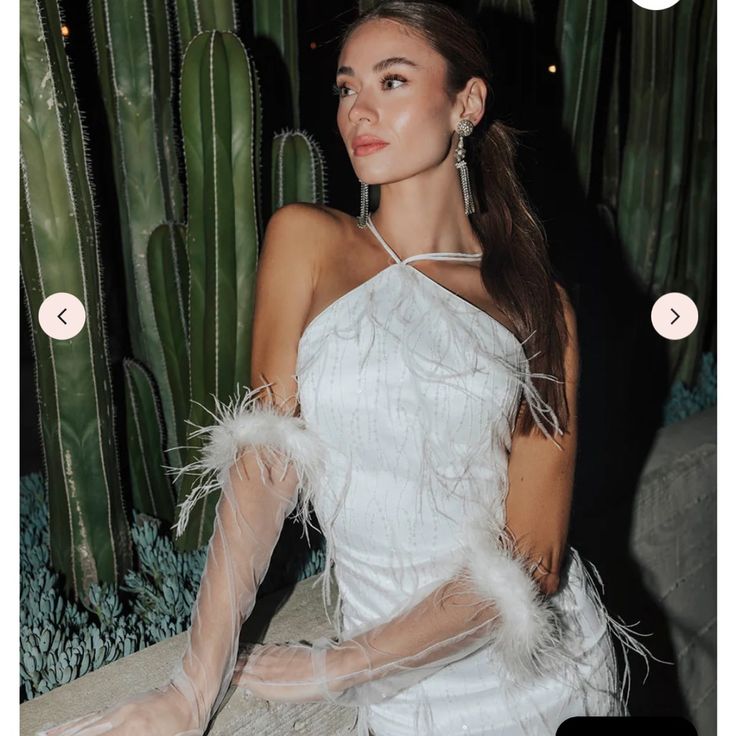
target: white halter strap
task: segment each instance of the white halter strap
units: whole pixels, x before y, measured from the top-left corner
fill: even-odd
[[[376,228],[369,214],[367,217],[367,224],[370,230],[393,259],[398,263],[408,264],[413,261],[425,259],[442,260],[476,260],[482,258],[482,253],[473,254],[452,252],[430,252],[422,254],[416,254],[408,257],[402,260],[382,237]]]

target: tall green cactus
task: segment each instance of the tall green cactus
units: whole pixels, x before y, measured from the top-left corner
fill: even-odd
[[[156,321],[156,328],[161,340],[169,384],[171,387],[177,421],[174,434],[168,433],[166,446],[167,454],[172,454],[172,449],[185,434],[187,428],[186,421],[189,411],[189,348],[188,344],[189,298],[189,271],[185,244],[186,236],[186,226],[176,224],[162,224],[154,230],[149,241],[147,257],[149,280],[151,284],[154,312],[149,318]]]
[[[122,494],[114,433],[115,419],[104,318],[96,221],[82,126],[61,33],[61,24],[56,0],[22,0],[20,10],[21,269],[34,351],[45,472],[49,490],[52,565],[65,574],[66,594],[87,601],[89,585],[105,581],[119,584],[132,562],[132,551]],[[86,312],[85,326],[73,339],[51,340],[38,326],[38,309],[45,298],[58,291],[71,293],[81,300]]]
[[[186,248],[189,271],[189,319],[190,423],[199,426],[210,423],[215,397],[225,401],[234,393],[238,384],[248,384],[250,377],[251,330],[258,248],[258,218],[256,210],[255,161],[255,111],[252,63],[243,45],[234,34],[209,30],[196,36],[188,46],[182,67],[181,116],[185,155],[188,202]],[[210,495],[193,509],[187,529],[177,542],[182,550],[202,546],[210,537],[217,499]],[[180,501],[191,491],[193,478],[185,478],[179,490]],[[194,443],[188,452],[197,453],[200,447]]]
[[[690,177],[683,217],[684,227],[683,242],[674,276],[674,286],[690,295],[697,304],[699,312],[698,325],[690,339],[670,345],[673,352],[674,379],[691,384],[696,380],[702,351],[709,348],[704,343],[712,312],[716,262],[716,111],[716,1],[702,0],[700,17],[697,21],[698,51],[693,76],[695,83],[693,117],[688,148]]]
[[[153,381],[145,369],[134,360],[124,359],[123,363],[125,382],[126,423],[128,428],[128,456],[131,481],[133,506],[138,511],[172,523],[175,518],[175,496],[169,480],[161,471],[166,462],[160,440],[163,434]]]
[[[253,0],[253,31],[255,36],[267,39],[272,42],[279,52],[287,72],[291,91],[293,116],[293,124],[296,128],[300,125],[299,104],[300,77],[299,72],[299,52],[297,14],[297,0]]]
[[[146,254],[151,233],[161,223],[183,221],[183,199],[176,156],[170,74],[169,32],[165,3],[145,0],[90,0],[101,91],[110,130],[113,169],[118,199],[126,280],[129,329],[134,356],[145,364],[154,376],[160,396],[167,437],[176,437],[176,427],[184,419],[178,416],[156,321],[152,318],[154,307]],[[177,462],[181,459],[175,450],[171,461]]]
[[[611,12],[606,3],[587,0],[575,3],[563,0],[558,11],[558,42],[563,68],[563,125],[569,130],[582,186],[590,194],[594,144],[594,124],[602,96],[608,100],[604,131],[599,210],[612,237],[618,236],[632,272],[642,288],[653,299],[668,291],[681,291],[691,296],[702,311],[696,334],[688,340],[669,344],[671,380],[694,381],[703,347],[702,341],[712,300],[714,213],[711,203],[714,195],[713,162],[715,139],[712,44],[715,20],[712,2],[685,2],[656,13],[631,5],[626,11],[631,20],[630,68],[628,117],[623,138],[621,125],[620,74],[624,64],[622,34],[626,26],[616,28],[612,38],[612,69],[610,88],[599,91],[604,33]],[[701,125],[697,133],[692,130],[697,120]]]
[[[559,50],[563,89],[562,125],[568,134],[577,165],[579,181],[585,193],[589,192],[591,169],[594,152],[593,142],[596,114],[599,104],[598,96],[606,21],[608,10],[608,0],[563,0],[558,10],[557,27],[557,46]]]
[[[195,36],[203,31],[214,30],[238,32],[239,28],[237,8],[233,0],[176,0],[176,12],[179,47],[179,55],[183,58],[188,45]]]
[[[652,263],[652,293],[657,296],[671,290],[679,251],[685,244],[681,232],[681,226],[685,199],[688,156],[691,145],[692,116],[681,111],[692,111],[695,103],[695,74],[699,25],[697,21],[700,3],[688,2],[682,4],[678,11],[672,14],[674,33],[670,83],[671,90],[670,107],[665,133],[667,141],[667,152],[665,160],[663,201],[656,250]]]
[[[693,337],[669,346],[671,379],[691,383],[696,378],[712,297],[715,227],[715,134],[714,47],[715,9],[711,0],[698,3],[679,3],[671,9],[654,13],[636,7],[632,8],[632,48],[630,109],[624,153],[618,215],[619,233],[630,264],[644,289],[654,298],[670,291],[681,291],[693,298],[699,309],[699,324]]]
[[[671,74],[674,46],[674,13],[670,11],[653,12],[634,6],[632,10],[632,49],[630,83],[630,108],[624,152],[618,214],[618,228],[622,244],[633,273],[639,278],[641,288],[648,292],[653,286],[653,269],[656,257],[665,192],[665,176],[667,169],[667,139],[666,132],[671,111]]]
[[[600,188],[600,198],[607,211],[611,213],[615,212],[618,206],[618,199],[621,171],[622,129],[621,122],[621,93],[622,45],[620,29],[615,35],[612,57],[612,67],[610,79],[610,89],[601,92],[601,96],[607,96],[607,116],[604,132]],[[615,223],[615,217],[611,217],[610,222],[612,226],[610,233],[613,241],[616,232]]]
[[[323,203],[327,201],[326,178],[324,156],[316,139],[305,131],[282,131],[274,137],[272,152],[272,212],[292,202],[308,202]]]

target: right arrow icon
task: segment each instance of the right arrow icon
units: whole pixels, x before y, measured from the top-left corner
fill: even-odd
[[[678,292],[670,292],[662,295],[655,302],[652,308],[650,317],[654,328],[660,336],[670,340],[679,340],[688,337],[696,327],[698,322],[698,310],[693,300],[685,294]]]

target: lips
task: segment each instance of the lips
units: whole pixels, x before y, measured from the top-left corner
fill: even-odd
[[[354,149],[354,155],[359,156],[364,156],[380,150],[387,146],[389,143],[381,143],[379,144],[371,144],[367,145],[359,146]]]
[[[353,142],[353,153],[358,156],[367,155],[383,148],[389,144],[387,142],[374,136],[362,135],[355,138]]]

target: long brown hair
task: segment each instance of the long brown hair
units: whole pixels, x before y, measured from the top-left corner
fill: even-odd
[[[531,378],[542,399],[550,405],[558,418],[560,426],[565,432],[570,418],[566,399],[564,353],[567,333],[564,314],[544,230],[528,201],[516,169],[516,155],[521,131],[494,118],[489,110],[492,97],[491,76],[484,39],[464,17],[446,5],[432,1],[385,0],[355,19],[341,34],[341,48],[356,28],[371,19],[392,19],[419,33],[445,60],[447,67],[445,91],[452,102],[471,77],[480,77],[489,89],[484,117],[464,142],[476,204],[476,212],[467,216],[483,248],[481,273],[484,286],[502,311],[509,316],[517,336],[522,337],[532,373],[549,373],[561,382]],[[521,411],[517,429],[526,435],[537,429],[531,411]]]

